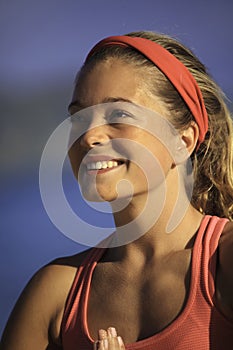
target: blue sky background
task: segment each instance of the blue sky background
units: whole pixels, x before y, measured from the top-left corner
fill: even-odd
[[[162,32],[176,36],[189,46],[207,66],[212,75],[232,102],[233,96],[233,75],[232,71],[233,59],[233,2],[229,0],[204,0],[188,1],[182,0],[146,1],[100,0],[96,1],[70,0],[0,0],[0,63],[1,149],[0,155],[1,169],[0,268],[1,292],[0,305],[0,332],[18,295],[29,278],[39,267],[58,256],[72,254],[85,248],[68,239],[55,228],[47,216],[42,204],[39,191],[38,172],[41,154],[47,140],[51,133],[66,116],[66,108],[71,95],[74,76],[90,48],[103,37],[138,30],[152,30]],[[75,203],[77,193],[72,176],[68,172],[66,179],[67,196]],[[101,222],[102,218],[96,218]]]

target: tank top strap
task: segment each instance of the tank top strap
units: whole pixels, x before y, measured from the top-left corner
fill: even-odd
[[[207,225],[203,237],[202,245],[201,270],[201,285],[207,299],[212,307],[214,303],[213,300],[215,292],[215,279],[217,263],[218,251],[219,240],[223,231],[225,225],[229,220],[225,218],[221,218],[214,216],[206,216],[207,222],[206,220]]]
[[[69,327],[71,322],[77,314],[77,310],[81,302],[82,295],[85,295],[90,283],[89,279],[91,278],[92,272],[97,263],[102,256],[106,248],[92,248],[87,255],[80,266],[78,267],[69,293],[64,312],[61,327],[62,333],[66,331]]]

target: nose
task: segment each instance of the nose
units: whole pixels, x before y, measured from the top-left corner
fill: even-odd
[[[108,134],[107,125],[101,125],[101,126],[90,128],[82,135],[80,141],[80,145],[85,148],[89,149],[99,145],[106,144],[109,140],[110,138]]]

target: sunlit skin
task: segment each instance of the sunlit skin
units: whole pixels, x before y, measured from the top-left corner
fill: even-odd
[[[89,107],[101,103],[122,100],[126,100],[143,106],[150,107],[154,104],[156,112],[163,113],[163,108],[157,103],[150,101],[145,94],[141,93],[136,80],[137,78],[132,79],[132,72],[126,67],[122,71],[122,67],[115,66],[112,64],[97,66],[91,73],[81,77],[74,92],[72,109],[71,107],[69,112],[74,113],[83,108]],[[151,150],[163,168],[165,176],[168,173],[171,162],[171,158],[168,153],[163,150],[165,147],[152,136],[140,128],[138,128],[124,124],[114,124],[112,125],[104,125],[87,131],[83,137],[72,147],[69,153],[73,170],[76,176],[79,170],[80,164],[83,158],[88,152],[92,155],[95,151],[100,153],[107,154],[111,149],[110,141],[117,138],[136,141],[141,144],[147,149],[151,149],[151,143],[154,147]],[[145,180],[144,172],[139,170],[132,161],[120,167],[115,171],[105,174],[96,177],[98,191],[102,198],[107,201],[111,201],[117,198],[116,186],[120,179],[127,179],[134,185],[134,194],[147,193],[147,188]],[[87,199],[94,200],[94,192],[90,186],[89,193],[84,193]],[[83,182],[89,181],[91,187],[91,176],[84,175]],[[130,159],[130,150],[126,150],[126,151]]]
[[[142,88],[140,83],[141,75],[132,67],[123,63],[110,60],[111,61],[99,64],[90,70],[80,76],[74,92],[70,110],[71,115],[84,108],[107,102],[125,100],[151,109],[163,116],[169,114],[157,97],[152,98],[150,94]],[[118,138],[135,141],[151,152],[160,165],[166,182],[166,203],[164,207],[164,216],[168,216],[172,212],[177,195],[178,188],[177,183],[177,170],[171,155],[163,144],[151,134],[140,128],[124,124],[116,124],[110,125],[106,124],[88,130],[73,146],[70,150],[69,154],[73,170],[77,178],[81,162],[86,155],[95,153],[107,154],[111,153],[111,141]],[[90,200],[95,200],[95,196],[94,185],[95,185],[102,199],[111,202],[117,198],[117,185],[120,180],[126,179],[133,185],[134,191],[133,199],[124,211],[114,214],[116,225],[121,225],[134,219],[140,212],[144,206],[148,195],[148,187],[144,171],[133,162],[129,161],[113,170],[100,174],[95,177],[84,173],[81,177],[84,183],[89,185],[84,188],[84,196]],[[192,126],[184,133],[183,138],[191,150],[195,147],[198,135],[198,131],[196,127]],[[190,206],[190,214],[194,215],[194,229],[195,231],[202,216]],[[165,231],[164,227],[166,218],[162,216],[159,222],[155,225],[160,233]],[[159,189],[156,182],[156,173],[152,176],[155,178],[154,185],[150,190],[155,192],[155,198],[159,199]],[[164,249],[160,236],[158,249]],[[130,150],[127,150],[129,160],[130,158]],[[153,174],[153,168],[147,171]],[[153,236],[155,236],[155,226],[153,230]],[[172,241],[169,237],[169,242]],[[166,242],[165,247],[168,247]],[[161,223],[163,227],[161,230]]]
[[[99,350],[125,350],[124,344],[132,343],[149,337],[161,331],[174,321],[184,308],[189,295],[191,254],[196,234],[203,216],[190,205],[178,226],[170,233],[166,234],[166,226],[178,195],[177,182],[177,165],[165,146],[155,137],[141,128],[127,125],[111,125],[105,124],[89,130],[71,147],[69,154],[74,174],[78,178],[80,169],[80,184],[86,197],[90,200],[104,200],[112,203],[116,227],[125,224],[137,217],[144,207],[148,194],[154,196],[155,202],[147,211],[148,219],[159,204],[161,183],[156,172],[148,190],[144,169],[140,169],[136,163],[131,161],[132,149],[113,150],[111,146],[114,139],[119,138],[135,141],[153,154],[164,174],[164,182],[167,190],[166,197],[161,214],[153,226],[138,239],[128,244],[106,250],[103,256],[96,266],[92,277],[87,312],[87,320],[89,333],[93,341],[100,340]],[[56,343],[56,349],[62,350],[61,326],[68,295],[78,269],[89,252],[85,251],[72,256],[58,259],[37,272],[23,292],[17,303],[4,333],[1,350],[53,350]],[[145,76],[131,66],[116,59],[110,59],[84,71],[77,81],[70,107],[70,113],[74,114],[80,110],[103,103],[122,100],[146,107],[169,119],[169,114],[162,102],[150,94],[143,83]],[[221,312],[229,318],[233,320],[232,245],[232,222],[225,226],[220,240],[216,282],[216,302]],[[83,163],[88,155],[96,154],[101,150],[122,156],[121,152],[128,156],[127,162],[112,170],[96,174],[82,170]],[[117,184],[122,180],[128,180],[133,186],[133,197],[129,204],[118,213],[114,212],[117,195]],[[198,137],[198,128],[194,122],[190,127],[180,134],[189,155],[194,151]],[[130,195],[129,187],[125,187],[125,192],[121,195],[119,200],[124,202]]]
[[[106,264],[96,268],[93,283],[96,287],[91,292],[88,314],[90,334],[94,337],[100,326],[106,329],[115,320],[114,325],[124,340],[128,342],[154,334],[173,320],[182,309],[186,296],[184,280],[189,268],[191,249],[184,249],[191,246],[192,239],[200,224],[202,215],[190,206],[180,225],[170,235],[166,234],[165,227],[177,196],[177,174],[174,162],[167,150],[155,137],[138,128],[123,125],[117,127],[109,125],[103,125],[88,131],[73,147],[69,153],[72,166],[76,176],[83,157],[97,146],[105,148],[112,139],[119,137],[135,140],[150,150],[159,161],[163,169],[166,180],[167,194],[163,212],[152,228],[138,240],[125,246],[111,249],[105,256],[106,261],[111,260]],[[122,99],[128,100],[151,109],[163,115],[168,114],[157,98],[152,99],[150,95],[141,89],[138,82],[141,77],[131,66],[117,61],[110,61],[99,64],[80,78],[75,89],[70,112],[74,113],[83,108],[102,103]],[[116,199],[116,183],[122,179],[128,179],[134,186],[134,195],[130,204],[120,213],[114,213],[116,225],[121,225],[135,218],[143,207],[148,194],[143,172],[134,164],[129,164],[128,168],[124,165],[113,171],[97,176],[97,188],[100,195],[106,200],[110,201]],[[109,280],[116,282],[111,285],[112,301],[102,315],[102,309],[97,307],[95,303],[96,297],[101,294],[101,290],[109,290]],[[184,132],[182,137],[191,152],[195,147],[198,135],[198,130],[194,125]],[[130,300],[134,300],[132,309],[127,305],[127,301],[121,301],[122,305],[119,310],[118,295],[126,292]],[[141,296],[139,285],[148,283],[148,288]],[[178,275],[169,271],[174,264],[178,264]],[[173,283],[175,283],[178,291],[174,297],[172,290]],[[128,309],[127,314],[127,322],[125,322],[125,313],[124,308]],[[158,301],[152,305],[149,301],[152,298]],[[128,324],[127,331],[122,325]],[[134,288],[130,287],[132,280]],[[150,190],[155,191],[156,187]],[[148,300],[148,304],[144,301]]]

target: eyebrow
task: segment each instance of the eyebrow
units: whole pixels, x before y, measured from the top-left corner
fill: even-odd
[[[132,104],[136,104],[134,102],[128,99],[127,99],[120,97],[106,97],[100,102],[102,103],[119,102],[127,102]],[[68,107],[68,110],[69,112],[72,107],[77,107],[81,109],[87,108],[78,100],[74,100],[76,101],[71,102]]]

